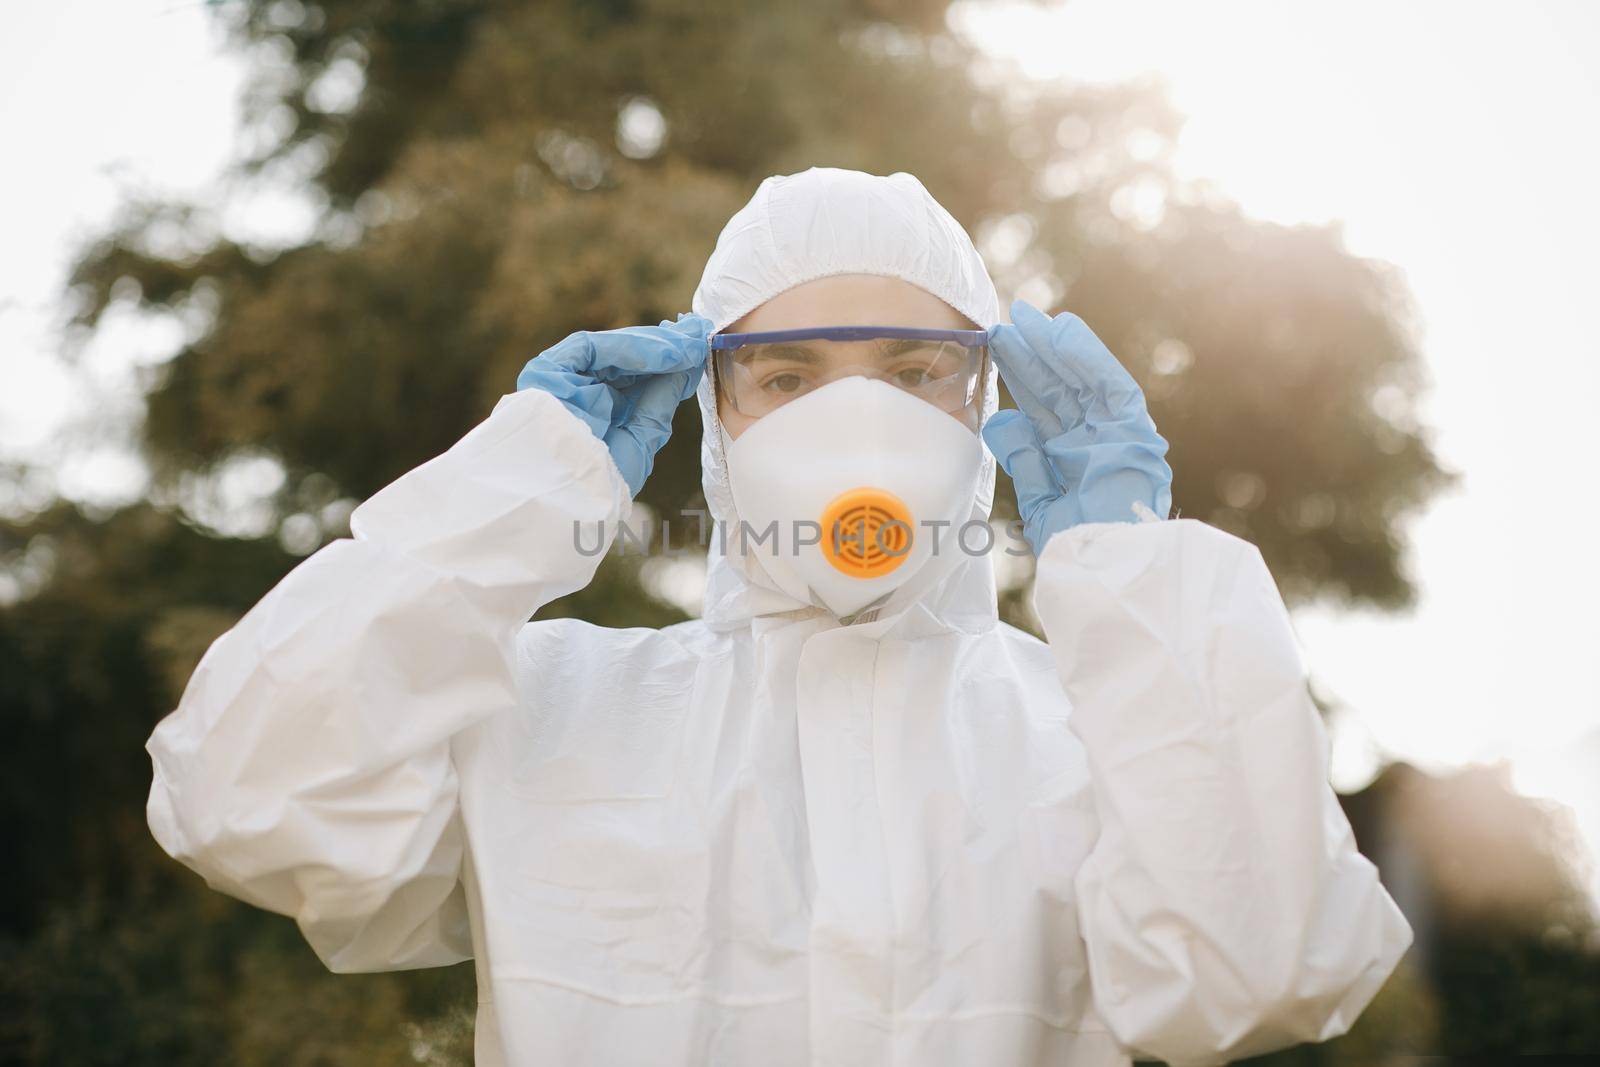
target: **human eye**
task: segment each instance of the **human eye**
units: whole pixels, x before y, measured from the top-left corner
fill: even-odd
[[[918,388],[927,386],[960,374],[965,365],[964,354],[958,346],[945,343],[909,347],[898,352],[895,362],[888,375],[895,383],[903,388]]]
[[[915,388],[926,385],[935,379],[924,366],[915,365],[900,368],[890,373],[894,383],[904,388]]]
[[[782,370],[767,375],[759,381],[758,386],[765,394],[778,397],[788,397],[797,395],[806,388],[807,381],[803,374],[794,370]]]

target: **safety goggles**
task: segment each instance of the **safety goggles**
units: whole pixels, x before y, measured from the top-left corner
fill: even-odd
[[[709,340],[717,387],[724,402],[741,415],[758,418],[834,380],[857,375],[884,381],[951,414],[974,404],[989,337],[985,331],[868,326],[839,326],[734,334],[717,334]]]

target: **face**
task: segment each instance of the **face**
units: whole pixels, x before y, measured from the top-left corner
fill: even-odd
[[[862,325],[971,330],[980,328],[949,305],[924,290],[900,279],[871,275],[850,274],[825,277],[796,286],[767,301],[721,332],[745,333],[827,326]],[[817,347],[820,358],[835,365],[813,368],[824,379],[831,371],[869,362],[873,342],[831,342]],[[718,390],[718,416],[730,437],[737,438],[757,419],[731,408]],[[966,407],[951,414],[976,432],[982,402],[980,390],[977,398]],[[987,373],[987,365],[980,368],[980,383]]]

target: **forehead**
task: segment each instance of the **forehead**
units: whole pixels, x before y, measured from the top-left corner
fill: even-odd
[[[961,329],[975,329],[975,325],[938,297],[898,278],[859,274],[826,276],[797,286],[775,296],[720,332],[739,333],[840,325],[869,325]]]

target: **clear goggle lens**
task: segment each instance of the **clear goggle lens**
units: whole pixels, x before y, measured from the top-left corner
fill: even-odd
[[[886,382],[948,413],[960,411],[975,402],[985,346],[937,337],[882,337],[857,340],[812,338],[741,342],[736,348],[713,348],[718,387],[726,403],[742,415],[758,418],[835,380],[858,375]]]

